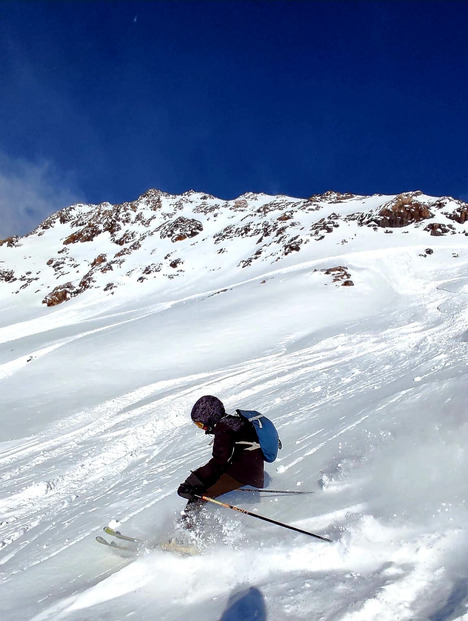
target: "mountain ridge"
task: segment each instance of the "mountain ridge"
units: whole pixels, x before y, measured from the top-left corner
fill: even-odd
[[[232,200],[223,200],[206,193],[190,190],[180,195],[172,195],[156,189],[149,189],[135,200],[118,204],[75,204],[54,213],[28,234],[0,240],[0,282],[14,295],[27,290],[48,306],[55,306],[95,288],[108,295],[128,283],[165,282],[182,277],[194,277],[231,267],[239,270],[262,264],[256,272],[266,274],[278,261],[287,264],[289,256],[299,252],[309,257],[308,245],[332,237],[334,245],[347,244],[363,230],[378,232],[381,246],[386,245],[379,234],[416,232],[422,245],[431,238],[452,235],[467,235],[468,204],[451,197],[432,197],[417,191],[391,195],[376,194],[369,196],[330,191],[304,198],[248,192]],[[328,265],[326,270],[341,268],[334,273],[335,281],[348,286],[353,283],[345,265]]]

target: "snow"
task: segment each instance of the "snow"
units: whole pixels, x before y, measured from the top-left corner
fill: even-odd
[[[1,621],[70,621],[124,619],[179,621],[236,620],[459,621],[468,619],[467,450],[466,384],[468,353],[468,238],[462,234],[433,238],[416,226],[395,230],[391,235],[349,223],[344,245],[342,229],[274,263],[257,262],[242,270],[236,267],[251,240],[232,240],[230,253],[216,256],[216,271],[205,270],[214,249],[210,242],[186,247],[184,258],[192,267],[178,279],[137,284],[131,278],[111,296],[95,288],[57,307],[45,308],[29,288],[13,296],[7,284],[0,285],[1,479],[0,519]],[[151,549],[134,558],[120,558],[93,540],[109,522],[136,537],[160,541],[170,535],[184,502],[174,491],[192,469],[208,461],[210,440],[190,423],[190,407],[203,393],[219,395],[230,412],[237,407],[262,411],[276,423],[283,443],[277,462],[266,465],[269,488],[314,491],[308,495],[229,494],[227,502],[332,539],[329,544],[223,508],[207,507],[207,542],[202,554],[189,558]],[[29,255],[39,268],[51,255],[45,235],[10,250],[18,265]],[[356,197],[347,203],[324,205],[317,218],[327,211],[346,215],[359,209],[375,209],[386,197]],[[348,266],[355,287],[340,287],[321,270],[338,265]],[[110,243],[105,235],[95,241],[94,256]],[[256,205],[269,203],[273,197],[244,195]],[[196,206],[198,193],[184,197]],[[51,228],[50,235],[63,239],[63,233]],[[421,256],[429,245],[435,253]]]

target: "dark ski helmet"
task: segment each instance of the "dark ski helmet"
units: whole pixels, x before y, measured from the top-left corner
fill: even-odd
[[[214,428],[219,421],[226,415],[225,409],[223,403],[216,397],[207,395],[200,398],[194,405],[191,412],[191,417],[193,422],[202,424],[206,433],[213,433]]]

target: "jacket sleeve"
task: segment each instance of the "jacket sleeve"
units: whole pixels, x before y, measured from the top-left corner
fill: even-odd
[[[207,488],[214,484],[223,473],[227,467],[234,451],[235,446],[235,442],[232,431],[224,425],[219,424],[215,430],[212,457],[208,463],[193,472],[203,484]]]

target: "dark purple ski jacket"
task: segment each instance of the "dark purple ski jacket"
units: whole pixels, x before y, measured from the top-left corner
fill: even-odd
[[[222,474],[226,473],[244,485],[251,485],[257,487],[264,487],[264,463],[263,454],[258,444],[258,439],[255,429],[249,421],[229,415],[222,418],[220,422],[214,427],[214,440],[212,457],[207,464],[193,472],[204,485],[206,489],[215,483]],[[250,450],[253,442],[259,447]],[[237,444],[244,442],[248,444]]]

